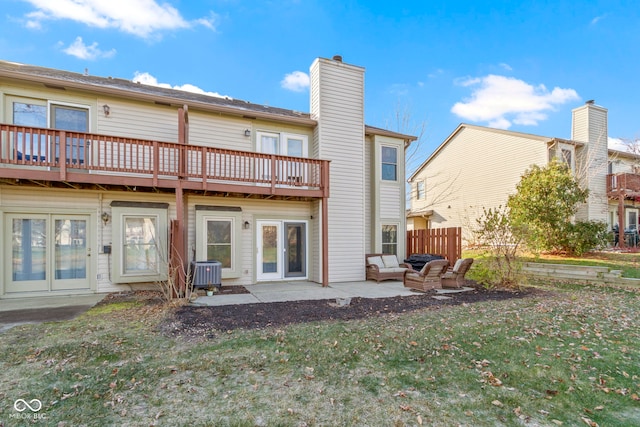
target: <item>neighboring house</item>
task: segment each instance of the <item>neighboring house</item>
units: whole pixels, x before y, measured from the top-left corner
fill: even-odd
[[[388,252],[404,258],[405,238],[404,192],[405,148],[416,138],[364,125],[364,68],[343,63],[340,57],[315,60],[311,66],[310,114],[236,100],[143,85],[116,78],[105,78],[0,61],[0,298],[114,291],[164,280],[171,266],[210,260],[222,262],[222,285],[248,284],[272,281],[308,280],[324,284],[365,280],[364,255],[370,252]]]
[[[485,208],[494,208],[505,205],[509,195],[515,193],[517,184],[524,172],[534,164],[543,166],[553,159],[557,159],[568,164],[577,177],[589,191],[588,201],[579,208],[576,218],[586,220],[598,220],[607,222],[611,228],[616,224],[622,224],[624,228],[637,229],[640,204],[639,160],[637,156],[607,149],[607,110],[590,101],[572,111],[572,140],[566,140],[465,124],[461,124],[428,158],[409,178],[411,189],[411,200],[407,223],[408,229],[451,227],[462,227],[465,240],[470,243],[473,238],[471,231]]]

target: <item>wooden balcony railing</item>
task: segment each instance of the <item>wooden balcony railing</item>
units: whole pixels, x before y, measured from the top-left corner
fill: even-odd
[[[616,174],[611,174],[607,175],[607,193],[613,196],[621,192],[630,195],[640,195],[640,174],[628,173],[620,173]]]
[[[0,178],[8,178],[70,182],[175,188],[179,185],[186,189],[308,197],[328,197],[329,162],[324,160],[301,158],[190,145],[40,128],[0,124]]]

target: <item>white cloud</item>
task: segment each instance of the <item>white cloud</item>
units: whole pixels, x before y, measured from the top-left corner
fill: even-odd
[[[107,28],[115,28],[121,31],[145,38],[149,37],[160,31],[189,28],[195,25],[203,25],[212,29],[215,18],[214,13],[206,18],[200,18],[191,22],[186,21],[177,9],[166,3],[159,4],[154,0],[25,0],[37,9],[26,15],[27,20],[26,27],[34,29],[41,28],[43,20],[59,20],[66,19],[82,23],[90,27]]]
[[[108,51],[103,51],[98,48],[98,44],[99,43],[95,42],[90,45],[86,45],[81,37],[77,37],[73,43],[63,50],[63,52],[81,59],[89,60],[93,60],[100,57],[105,58],[113,57],[116,53],[116,49],[112,49]]]
[[[505,63],[500,63],[499,66],[504,69],[508,71],[512,71],[513,70],[511,66],[509,64]]]
[[[616,138],[608,137],[608,148],[611,149],[621,151],[626,151],[627,147],[622,139]]]
[[[307,89],[310,84],[310,80],[309,75],[301,71],[295,71],[285,75],[284,79],[281,82],[281,87],[288,90],[296,92],[301,92]]]
[[[220,98],[231,99],[233,98],[214,92],[209,92],[202,89],[194,85],[190,84],[176,85],[172,86],[171,84],[158,82],[157,78],[146,72],[143,73],[139,72],[135,72],[132,81],[134,82],[152,86],[178,90],[199,94],[217,97]]]
[[[599,21],[600,21],[606,18],[608,14],[602,14],[604,15],[597,16],[592,19],[590,23],[591,25],[595,25],[599,23]]]
[[[458,102],[452,107],[451,112],[464,119],[476,122],[484,122],[493,127],[507,129],[514,123],[522,125],[536,125],[547,118],[546,111],[553,111],[556,105],[579,99],[578,95],[574,89],[564,89],[556,87],[550,91],[543,85],[534,86],[514,78],[496,75],[488,75],[480,78],[467,78],[457,82],[460,86],[472,88],[472,93],[470,97],[462,102]]]

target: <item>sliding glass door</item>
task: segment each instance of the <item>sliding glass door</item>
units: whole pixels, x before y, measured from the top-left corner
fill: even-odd
[[[90,289],[89,273],[91,249],[88,243],[88,225],[90,221],[90,215],[19,214],[12,214],[5,215],[5,236],[10,236],[5,242],[5,270],[4,278],[7,292],[28,292],[85,289]]]

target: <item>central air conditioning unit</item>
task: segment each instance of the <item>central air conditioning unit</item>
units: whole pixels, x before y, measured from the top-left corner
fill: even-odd
[[[207,288],[213,286],[220,288],[221,286],[221,277],[222,269],[221,262],[215,261],[192,261],[191,264],[192,286],[195,288]]]

